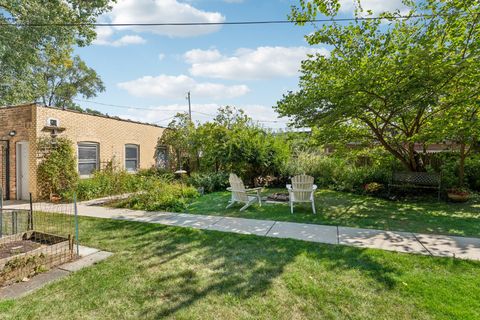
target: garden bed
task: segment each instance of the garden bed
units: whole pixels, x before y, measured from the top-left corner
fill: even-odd
[[[0,286],[4,286],[14,282],[19,281],[69,261],[74,258],[73,249],[73,239],[70,237],[62,237],[46,233],[35,231],[28,231],[1,238],[0,241]]]

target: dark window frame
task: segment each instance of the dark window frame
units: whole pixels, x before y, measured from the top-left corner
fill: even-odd
[[[133,173],[138,171],[140,167],[140,145],[131,143],[129,144],[125,144],[124,149],[125,149],[124,156],[124,163],[125,169],[127,172],[131,172]],[[127,158],[127,148],[135,148],[136,150],[136,158]],[[127,162],[131,161],[129,162],[134,161],[136,162],[135,169],[133,170],[128,167]]]
[[[164,145],[160,145],[162,146],[157,146],[156,150],[155,159],[155,164],[156,168],[165,169],[167,169],[169,166],[169,151],[168,146]],[[159,158],[160,154],[160,150],[163,151],[165,156],[163,160],[163,164],[161,166],[160,163]]]

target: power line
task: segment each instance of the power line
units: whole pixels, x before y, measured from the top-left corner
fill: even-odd
[[[172,119],[176,117],[174,116],[173,116],[163,119],[153,122],[153,123],[158,124],[161,122],[167,121]]]
[[[184,112],[184,110],[178,109],[160,109],[144,107],[138,107],[122,105],[111,104],[99,102],[89,100],[75,99],[76,98],[72,99],[76,101],[90,103],[99,105],[112,107],[116,108],[127,109],[146,110],[153,111],[169,111]]]
[[[98,105],[106,106],[111,107],[123,109],[144,110],[151,111],[172,112],[186,112],[185,110],[181,109],[160,109],[149,107],[143,107],[133,106],[121,105],[105,103],[88,100],[76,99],[75,97],[73,100],[81,102],[90,103]],[[209,116],[215,116],[215,115],[197,111],[192,110],[191,112]]]
[[[205,22],[166,22],[144,23],[19,23],[15,22],[11,23],[0,23],[0,26],[8,26],[13,25],[19,27],[45,27],[49,26],[68,27],[84,26],[103,27],[131,27],[135,26],[139,27],[166,26],[206,26],[229,25],[254,25],[277,24],[286,24],[318,22],[342,22],[357,21],[380,20],[401,20],[421,18],[429,18],[441,16],[452,16],[455,14],[420,14],[418,15],[388,16],[344,18],[315,19],[301,20],[268,20],[246,21],[241,21]],[[474,11],[468,15],[476,14]]]
[[[123,105],[111,104],[99,102],[88,100],[78,99],[74,98],[75,101],[90,103],[105,106],[124,109],[143,110],[153,111],[170,112],[181,112],[185,113],[187,111],[180,109],[160,109],[144,107],[138,107]],[[260,123],[277,123],[286,124],[288,123],[276,120],[253,120]],[[216,115],[208,113],[193,110],[190,112],[212,117],[215,117]],[[166,121],[174,118],[174,116],[168,118],[156,121],[155,123]]]

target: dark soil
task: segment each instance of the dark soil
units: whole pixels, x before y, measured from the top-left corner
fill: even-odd
[[[6,258],[9,257],[19,254],[28,252],[33,250],[41,246],[41,244],[39,243],[28,240],[17,240],[19,241],[14,241],[2,244],[0,244],[0,259]]]

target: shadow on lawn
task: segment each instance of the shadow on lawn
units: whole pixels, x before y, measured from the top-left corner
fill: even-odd
[[[261,207],[255,205],[240,213],[239,210],[240,206],[224,209],[230,195],[226,192],[219,192],[208,194],[195,200],[190,206],[187,213],[204,214],[270,220],[356,227],[386,230],[452,235],[480,237],[480,200],[478,196],[474,196],[468,203],[450,203],[443,200],[438,201],[436,197],[424,196],[407,197],[394,200],[389,200],[377,197],[322,189],[317,192],[316,197],[317,215],[312,214],[309,204],[295,207],[295,213],[291,215],[288,204],[266,204]],[[281,189],[272,189],[265,192],[264,195],[275,192],[281,192]]]
[[[138,266],[148,278],[147,287],[142,287],[137,295],[143,298],[141,317],[151,316],[158,317],[170,316],[181,310],[210,297],[219,295],[243,299],[266,294],[275,279],[282,276],[286,267],[292,264],[307,263],[297,267],[295,278],[308,279],[308,273],[312,271],[312,276],[318,277],[317,270],[312,268],[312,263],[319,263],[323,268],[340,273],[345,270],[358,270],[377,282],[379,286],[387,290],[394,288],[400,272],[393,267],[384,265],[371,254],[365,254],[364,250],[342,246],[323,245],[293,240],[267,238],[198,230],[167,227],[143,223],[107,220],[97,224],[98,232],[107,231],[111,234],[117,230],[123,231],[115,233],[119,238],[111,238],[108,242],[128,241],[124,247],[139,256]],[[301,263],[297,261],[300,257],[304,258]]]

